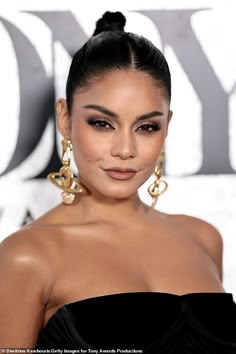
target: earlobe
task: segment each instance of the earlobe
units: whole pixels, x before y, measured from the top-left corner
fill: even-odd
[[[59,131],[65,139],[70,139],[71,131],[71,125],[70,118],[68,112],[66,100],[62,98],[59,98],[56,103],[57,123],[57,127]]]

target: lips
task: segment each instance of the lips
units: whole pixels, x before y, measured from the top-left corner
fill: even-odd
[[[121,180],[126,180],[130,179],[135,175],[137,171],[133,169],[130,168],[126,169],[121,168],[117,167],[113,167],[111,168],[103,170],[108,174],[108,176],[112,178],[112,179]]]

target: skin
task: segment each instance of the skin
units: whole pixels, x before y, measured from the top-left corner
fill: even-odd
[[[83,192],[76,196],[75,202],[70,206],[61,204],[30,224],[4,239],[0,246],[0,334],[0,347],[35,347],[40,330],[62,305],[83,299],[108,294],[128,292],[149,291],[179,294],[198,292],[225,292],[222,283],[222,237],[212,225],[200,219],[185,215],[177,215],[167,214],[151,208],[140,201],[137,190],[153,172],[167,135],[172,114],[164,90],[157,87],[150,76],[141,72],[119,70],[108,74],[89,88],[75,93],[72,112],[69,117],[65,99],[57,100],[58,129],[65,138],[71,138],[75,161],[79,171]],[[132,168],[138,171],[131,179],[124,181],[114,180],[103,170],[113,166]],[[117,118],[101,112],[101,108],[87,108],[83,107],[91,104],[103,107],[116,114]],[[162,113],[149,118],[137,121],[137,117],[154,111]],[[88,124],[88,119],[95,118],[108,122],[95,125]],[[153,122],[159,124],[162,129],[148,133]]]

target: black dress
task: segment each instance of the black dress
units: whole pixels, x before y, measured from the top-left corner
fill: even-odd
[[[40,332],[36,349],[78,349],[77,353],[81,353],[80,349],[87,349],[86,353],[89,354],[89,349],[98,349],[98,353],[123,353],[172,354],[236,354],[236,304],[231,293],[192,293],[180,295],[158,292],[131,292],[99,296],[66,304],[59,308]]]

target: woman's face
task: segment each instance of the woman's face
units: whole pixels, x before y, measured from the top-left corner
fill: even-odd
[[[142,72],[118,70],[107,74],[100,80],[96,82],[89,88],[83,91],[79,91],[74,94],[72,113],[70,118],[62,106],[66,103],[61,101],[57,102],[58,122],[59,129],[64,137],[72,140],[74,159],[80,174],[80,180],[91,192],[95,192],[107,197],[120,199],[129,197],[137,192],[138,188],[147,180],[154,171],[159,156],[166,136],[168,126],[172,113],[169,109],[169,103],[161,88],[157,88],[149,75]],[[130,169],[134,172],[126,171]],[[71,127],[69,123],[71,119]]]

